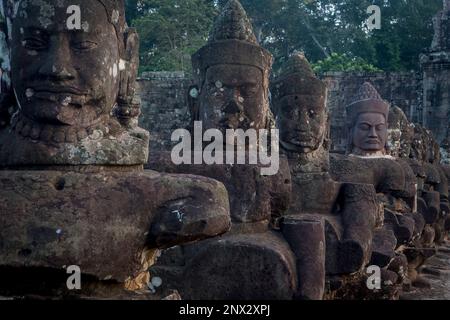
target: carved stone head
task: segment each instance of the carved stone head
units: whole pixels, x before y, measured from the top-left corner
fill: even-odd
[[[364,83],[357,94],[352,101],[347,107],[347,116],[349,131],[349,145],[348,152],[352,154],[363,156],[385,156],[387,152],[388,132],[388,126],[389,104],[381,98],[376,89],[369,83]]]
[[[289,60],[283,68],[280,75],[271,86],[271,90],[273,98],[274,111],[280,131],[280,138],[282,146],[288,150],[300,153],[309,153],[317,150],[326,142],[329,124],[328,123],[328,115],[326,109],[326,98],[327,94],[325,84],[316,77],[307,60],[303,54],[294,54]]]
[[[389,151],[391,156],[396,157],[405,158],[409,158],[411,150],[411,145],[414,134],[414,125],[409,122],[404,112],[397,106],[394,106],[390,108],[388,123],[389,121],[388,130],[388,135]]]
[[[75,159],[68,159],[67,151],[69,143],[75,154],[80,150],[85,151],[90,148],[89,140],[95,140],[99,150],[103,148],[106,140],[110,139],[107,149],[118,142],[111,142],[136,127],[137,119],[140,112],[139,103],[135,98],[135,85],[138,63],[138,37],[134,30],[128,28],[125,21],[124,0],[57,0],[22,0],[16,1],[4,0],[4,6],[9,24],[9,43],[11,54],[11,72],[12,86],[18,111],[14,116],[11,122],[12,131],[20,137],[18,143],[25,144],[30,141],[38,148],[35,152],[52,154],[61,154],[56,164],[118,164],[123,161],[116,159],[117,155],[106,155],[101,158],[97,152],[88,152]],[[145,133],[140,131],[139,139],[146,140]],[[43,157],[39,162],[53,162]],[[111,150],[102,150],[105,155]],[[6,162],[16,162],[10,159]],[[146,162],[142,159],[136,162]]]
[[[191,107],[194,120],[202,121],[204,129],[217,129],[221,130],[232,129],[242,129],[246,130],[250,128],[259,129],[267,128],[270,113],[268,95],[269,76],[272,64],[272,57],[270,53],[259,45],[253,32],[251,24],[241,4],[236,0],[230,0],[225,6],[222,12],[216,21],[208,43],[192,56],[192,62],[197,86],[191,90],[190,94],[192,103]]]
[[[418,125],[415,125],[414,130],[414,136],[412,142],[411,148],[411,152],[410,156],[411,158],[420,162],[425,162],[427,159],[426,141],[425,134],[425,130],[422,126]]]

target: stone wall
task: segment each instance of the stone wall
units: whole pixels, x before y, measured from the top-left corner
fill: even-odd
[[[404,73],[353,73],[335,72],[323,74],[322,78],[326,83],[329,89],[328,106],[330,111],[333,143],[333,152],[344,152],[346,147],[347,131],[345,121],[345,107],[347,102],[365,81],[371,82],[385,99],[403,109],[409,120],[420,123],[419,111],[422,107],[422,82],[420,74],[412,72]],[[173,144],[170,140],[173,131],[180,128],[185,128],[189,125],[190,117],[187,99],[187,94],[192,81],[181,72],[157,72],[153,73],[146,73],[138,80],[142,102],[142,115],[140,119],[141,126],[149,130],[151,134],[151,150],[170,150]]]
[[[150,131],[151,136],[150,143],[150,150],[170,150],[172,145],[171,140],[171,135],[174,130],[187,127],[190,120],[190,114],[188,109],[187,94],[192,81],[191,79],[187,78],[183,72],[150,72],[142,74],[138,81],[138,88],[142,101],[142,114],[139,121],[141,127],[145,128]]]
[[[366,81],[371,83],[378,91],[382,97],[393,105],[400,107],[405,113],[410,121],[417,122],[421,122],[418,110],[421,110],[422,102],[422,83],[421,74],[413,72],[397,73],[387,73],[383,72],[375,73],[353,72],[331,72],[322,75],[321,78],[327,84],[328,90],[328,107],[330,111],[331,119],[331,132],[333,143],[332,150],[336,152],[345,152],[348,132],[347,132],[345,107],[349,101],[356,93],[360,86]]]

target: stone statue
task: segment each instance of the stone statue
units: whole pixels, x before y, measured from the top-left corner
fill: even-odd
[[[200,94],[197,100],[191,107],[194,120],[202,120],[204,129],[241,129],[246,130],[252,128],[258,130],[270,127],[271,116],[269,106],[269,96],[268,92],[269,78],[273,60],[272,55],[258,44],[250,21],[238,1],[230,1],[225,7],[215,24],[207,44],[195,53],[192,58],[192,64],[194,72],[196,87]]]
[[[392,157],[397,158],[408,158],[411,151],[411,142],[414,135],[414,125],[408,121],[407,117],[404,113],[399,107],[395,106],[391,106],[389,113],[388,120],[388,139],[389,153]]]
[[[280,143],[289,163],[292,182],[292,198],[290,208],[280,220],[281,229],[297,256],[297,268],[300,282],[299,287],[300,296],[310,299],[320,299],[324,296],[325,274],[329,277],[360,272],[370,261],[372,249],[372,235],[376,222],[379,209],[376,200],[376,194],[373,185],[342,183],[332,180],[329,174],[329,130],[328,113],[326,109],[326,100],[327,92],[325,84],[316,77],[303,54],[294,54],[284,66],[280,75],[275,80],[271,87],[277,124],[280,129]],[[320,246],[319,254],[309,255],[317,246]]]
[[[388,124],[389,106],[379,95],[375,88],[368,83],[364,83],[357,95],[353,98],[353,102],[348,105],[347,110],[347,116],[349,132],[349,140],[347,152],[351,155],[374,157],[385,157],[387,153]]]
[[[422,218],[422,230],[421,234],[413,239],[409,249],[405,250],[409,265],[409,278],[413,284],[422,282],[422,278],[418,274],[418,270],[425,262],[425,261],[436,253],[436,244],[443,240],[445,232],[445,219],[449,211],[448,192],[448,178],[445,172],[446,168],[445,165],[440,166],[440,158],[439,147],[432,133],[418,124],[413,124],[413,135],[408,134],[402,137],[402,143],[409,152],[401,155],[413,170],[417,180],[417,210],[420,214]]]
[[[374,87],[368,83],[364,83],[357,94],[348,105],[347,110],[349,137],[347,156],[333,155],[331,161],[332,175],[337,181],[359,183],[368,183],[374,185],[380,202],[384,208],[383,227],[375,231],[373,252],[371,264],[377,265],[385,270],[398,273],[398,277],[393,275],[394,283],[401,282],[405,275],[391,266],[401,261],[405,262],[405,257],[394,252],[400,245],[409,243],[414,236],[421,233],[420,217],[415,213],[416,187],[417,182],[414,173],[407,163],[390,155],[390,144],[395,147],[395,142],[388,140],[394,136],[388,134],[389,114],[390,107],[388,103],[382,99]],[[400,153],[401,146],[397,146],[396,152]],[[404,269],[408,266],[403,265]]]
[[[270,225],[273,216],[280,216],[289,203],[290,187],[289,170],[280,169],[280,173],[274,176],[261,176],[260,164],[173,165],[168,154],[151,154],[149,168],[167,172],[192,173],[214,178],[224,183],[229,193],[232,222],[231,231],[216,241],[208,241],[166,250],[151,271],[167,281],[168,288],[178,288],[182,296],[191,299],[293,299],[297,286],[296,260],[294,254],[280,232],[272,229]],[[193,120],[202,122],[204,130],[213,129],[225,133],[227,129],[270,129],[273,124],[273,118],[269,106],[269,78],[272,62],[272,55],[257,43],[250,21],[239,1],[231,0],[224,7],[216,21],[208,43],[192,56],[196,84],[189,90]],[[245,152],[257,146],[246,144]]]
[[[73,2],[69,0],[50,1],[44,0],[3,1],[10,33],[12,89],[16,98],[7,109],[12,116],[0,131],[0,283],[10,283],[11,287],[1,285],[0,294],[24,295],[29,294],[54,295],[66,294],[66,267],[77,265],[85,277],[82,295],[110,295],[113,286],[123,289],[126,282],[137,277],[148,260],[141,260],[141,253],[219,235],[230,229],[229,203],[226,189],[219,182],[201,177],[162,174],[142,169],[148,154],[148,133],[136,126],[139,104],[134,91],[137,70],[138,38],[136,32],[125,24],[124,1],[100,0],[80,0],[81,29],[69,28],[67,11]],[[88,283],[106,287],[105,291],[90,291]],[[50,287],[27,282],[30,278],[46,283]]]
[[[16,111],[12,118],[10,129],[3,131],[0,137],[0,161],[4,166],[111,165],[143,165],[148,157],[148,133],[137,127],[134,120],[139,114],[139,104],[136,100],[134,83],[136,77],[138,38],[135,30],[125,27],[123,10],[117,1],[94,2],[94,9],[82,12],[83,24],[80,29],[67,32],[68,18],[66,3],[51,4],[44,2],[51,7],[44,15],[45,19],[37,14],[28,14],[29,9],[40,7],[40,1],[16,1],[19,10],[10,9],[10,18],[13,22],[11,33],[11,76],[16,97]],[[106,14],[96,15],[102,7],[108,8]]]

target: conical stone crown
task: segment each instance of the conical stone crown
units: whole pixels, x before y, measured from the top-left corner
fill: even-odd
[[[192,55],[192,64],[196,81],[201,86],[208,68],[217,65],[240,65],[253,66],[259,69],[263,72],[265,78],[268,79],[268,75],[271,69],[273,61],[272,55],[258,44],[250,21],[244,9],[238,0],[230,0],[223,8],[222,12],[216,20],[208,42],[208,43]]]
[[[360,88],[356,95],[353,98],[350,104],[366,100],[378,100],[383,101],[383,100],[378,92],[370,83],[366,82],[360,87]]]
[[[300,52],[295,54],[282,66],[281,70],[280,77],[286,77],[293,74],[300,74],[305,77],[316,78],[316,76],[310,64],[305,56],[303,52]]]
[[[209,38],[209,42],[212,42],[224,40],[240,40],[254,44],[258,44],[256,37],[253,31],[252,25],[244,9],[238,0],[231,0],[224,6],[223,10],[215,22],[214,26]]]
[[[271,91],[275,100],[277,100],[289,95],[308,95],[325,97],[326,93],[326,86],[315,74],[309,62],[303,53],[296,53],[282,66],[280,75],[276,78],[271,87]]]
[[[382,98],[376,89],[370,83],[366,82],[360,87],[360,89],[350,102],[347,107],[347,117],[350,126],[352,126],[357,116],[362,113],[380,113],[384,115],[387,121],[389,117],[389,113],[390,105],[384,100]]]

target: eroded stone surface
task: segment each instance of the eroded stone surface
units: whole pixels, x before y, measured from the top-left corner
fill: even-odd
[[[164,247],[217,235],[227,231],[230,225],[227,192],[221,184],[213,180],[199,177],[163,175],[155,172],[143,172],[92,174],[82,174],[71,172],[43,171],[0,171],[1,253],[2,267],[38,267],[60,269],[64,266],[79,265],[83,273],[94,276],[101,280],[112,279],[122,282],[140,270],[140,253],[146,248]],[[173,223],[168,223],[159,217],[162,215],[175,218]]]

